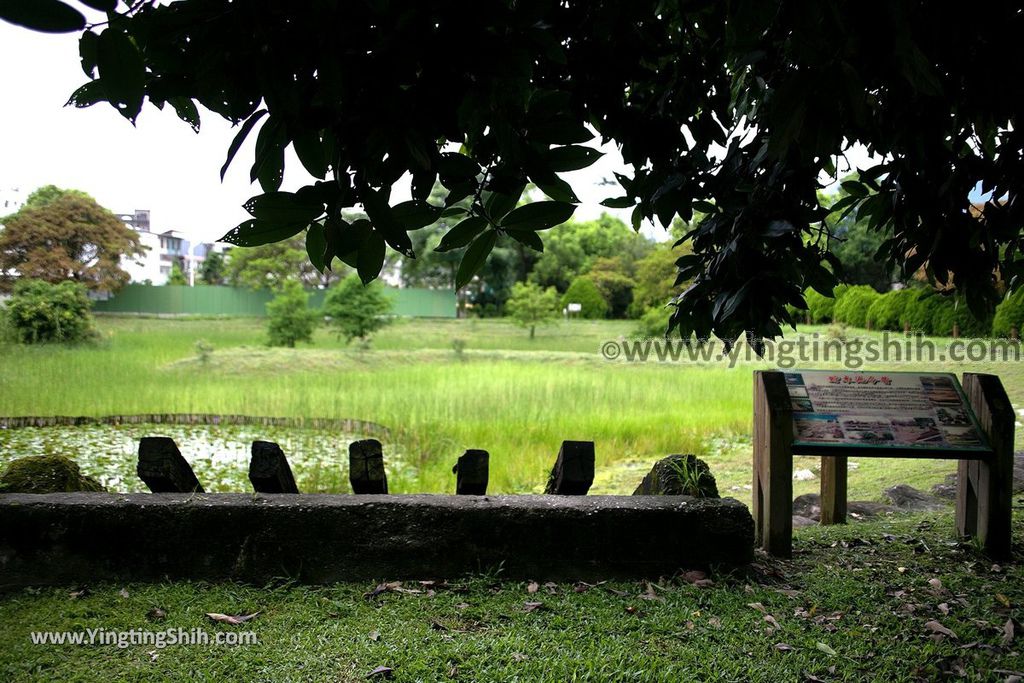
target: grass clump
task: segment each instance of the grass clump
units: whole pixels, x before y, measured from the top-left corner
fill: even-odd
[[[11,461],[0,475],[0,493],[28,493],[37,494],[71,492],[90,492],[105,491],[104,487],[94,479],[82,474],[77,463],[61,455],[49,454],[36,456],[28,456]]]

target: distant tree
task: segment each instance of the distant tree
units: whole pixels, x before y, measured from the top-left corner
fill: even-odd
[[[319,315],[317,311],[309,308],[308,302],[309,296],[297,280],[285,280],[281,285],[275,297],[266,306],[268,317],[268,345],[294,347],[297,342],[311,342]]]
[[[609,305],[609,315],[613,318],[625,318],[634,298],[635,280],[627,274],[629,270],[625,258],[621,256],[611,258],[605,257],[596,259],[586,275],[598,288]]]
[[[648,253],[655,246],[648,238],[637,234],[621,220],[603,213],[600,218],[590,221],[571,221],[550,231],[545,237],[543,253],[533,266],[529,279],[537,284],[555,287],[563,293],[574,279],[590,270],[596,260],[602,258],[620,258],[624,268],[624,275],[632,277],[634,262]]]
[[[530,329],[530,339],[535,338],[535,330],[537,325],[548,324],[558,319],[559,315],[559,303],[557,293],[552,287],[543,288],[533,283],[520,283],[513,285],[510,298],[507,302],[505,312],[511,318],[520,326]]]
[[[226,267],[226,261],[222,252],[210,251],[204,260],[200,270],[200,278],[203,283],[209,285],[221,285],[225,283]]]
[[[91,313],[91,305],[83,285],[68,280],[55,284],[40,280],[19,279],[15,284],[11,295],[5,306],[7,325],[16,342],[27,344],[52,342],[61,343],[73,343],[87,340],[95,334]]]
[[[166,285],[183,286],[188,286],[189,282],[187,277],[178,262],[173,262],[170,271]]]
[[[233,286],[255,289],[280,289],[286,280],[294,280],[308,287],[318,287],[338,278],[338,271],[344,272],[346,268],[339,261],[334,262],[336,272],[328,271],[324,275],[310,262],[303,234],[283,241],[252,247],[235,247],[228,252],[225,273],[226,282]]]
[[[630,307],[630,315],[637,318],[651,308],[662,309],[678,292],[675,282],[678,272],[676,260],[690,252],[689,243],[684,243],[674,248],[669,244],[661,244],[636,264],[636,284],[633,291],[633,301]],[[665,313],[666,322],[670,312]]]
[[[9,292],[16,278],[22,277],[56,283],[68,280],[79,282],[89,290],[102,291],[117,291],[131,279],[120,264],[122,257],[136,257],[145,253],[136,233],[112,213],[81,192],[47,186],[33,193],[18,212],[6,218],[0,237],[0,290]]]
[[[563,307],[571,303],[578,303],[581,307],[580,313],[581,317],[594,319],[605,318],[609,311],[608,303],[594,282],[586,277],[580,277],[573,281],[562,298]]]
[[[358,276],[353,274],[347,277],[328,291],[324,304],[323,313],[330,318],[330,324],[347,343],[357,339],[364,343],[368,342],[373,333],[392,322],[388,316],[392,308],[392,300],[384,294],[382,285],[375,281],[365,285]]]

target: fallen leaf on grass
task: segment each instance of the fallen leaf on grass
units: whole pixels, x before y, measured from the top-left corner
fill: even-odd
[[[937,578],[932,578],[928,580],[929,585],[936,591],[941,591],[943,586],[941,580]]]
[[[528,613],[533,612],[544,607],[542,602],[524,602],[524,611]]]
[[[950,610],[948,604],[946,603],[942,603],[938,605],[938,609],[944,616],[949,614]]]
[[[385,666],[379,666],[367,675],[367,678],[372,678],[391,679],[393,676],[393,668]]]
[[[219,623],[225,623],[233,625],[239,625],[256,617],[261,612],[256,612],[246,615],[230,615],[218,613],[206,613],[206,616],[213,621]]]
[[[514,652],[512,655],[512,659],[517,662],[521,662],[527,660],[528,656],[522,653],[518,652]]]
[[[995,596],[996,600],[1001,603],[1005,607],[1011,607],[1010,600],[1004,594],[1000,593],[996,593]]]
[[[748,603],[747,606],[760,612],[767,614],[767,611],[763,604],[759,602],[754,602],[752,603]]]
[[[530,582],[527,587],[527,591],[529,594],[533,594],[537,593],[540,587],[537,582]]]
[[[388,582],[379,584],[371,591],[364,594],[364,598],[369,599],[386,592],[394,592],[408,594],[423,594],[422,590],[404,588],[400,580],[395,582]]]
[[[130,595],[126,588],[122,588],[118,593],[120,597],[125,598],[131,597],[130,596]]]
[[[149,621],[161,621],[165,619],[167,615],[166,611],[160,608],[152,608],[147,612],[146,617]]]
[[[370,640],[375,642],[379,641],[380,637],[380,633],[378,631],[374,630],[369,633],[368,636]]]
[[[780,625],[774,617],[774,616],[770,614],[766,614],[764,617],[764,621],[765,621],[777,629],[782,627]]]
[[[820,641],[816,643],[816,648],[821,651],[831,656],[836,656],[837,652],[831,647],[825,643]]]
[[[784,652],[794,651],[798,649],[786,643],[779,642],[774,645],[774,647],[776,650]]]
[[[665,598],[656,594],[654,584],[647,583],[646,591],[638,596],[640,599],[652,601],[664,602]]]
[[[925,627],[934,633],[950,637],[954,639],[958,639],[958,636],[951,630],[942,625],[941,623],[935,620],[931,620],[925,623]]]
[[[80,599],[90,595],[90,591],[87,587],[83,587],[79,589],[74,591],[69,592],[69,597],[72,599]]]
[[[435,620],[432,620],[430,626],[431,630],[444,631],[449,631],[448,627],[441,623]]]
[[[1015,637],[1016,626],[1014,620],[1011,618],[1004,624],[1002,644],[1005,647],[1011,644]]]

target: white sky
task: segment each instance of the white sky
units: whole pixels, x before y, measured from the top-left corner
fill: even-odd
[[[105,102],[83,110],[63,106],[72,92],[88,80],[80,68],[77,34],[50,35],[35,32],[0,22],[0,216],[6,199],[24,200],[31,191],[45,184],[84,190],[113,212],[130,213],[137,209],[150,209],[153,231],[177,230],[198,241],[213,241],[249,216],[241,207],[245,200],[262,191],[248,180],[255,131],[237,155],[222,184],[218,175],[234,131],[228,122],[203,109],[201,131],[198,135],[167,106],[161,111],[146,103],[134,127]],[[617,185],[598,185],[603,178],[613,178],[612,171],[630,174],[614,147],[607,146],[605,156],[590,168],[564,175],[582,201],[576,217],[590,220],[606,210],[628,222],[630,210],[607,210],[598,203],[606,197],[620,194]],[[310,179],[289,149],[283,190],[295,190]],[[664,229],[647,224],[643,231],[656,239],[667,239]],[[408,188],[395,186],[394,200],[408,199]]]

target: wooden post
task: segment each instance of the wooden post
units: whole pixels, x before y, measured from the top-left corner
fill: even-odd
[[[456,495],[485,495],[489,476],[489,454],[486,450],[470,449],[460,456],[452,471],[457,475],[456,488]]]
[[[952,338],[957,339],[960,337],[960,328],[958,323],[954,322],[952,329]]]
[[[349,449],[350,481],[355,494],[388,494],[388,489],[386,475],[383,462],[382,445],[377,439],[367,439],[351,443]]]
[[[590,441],[568,441],[563,441],[545,490],[545,494],[574,495],[586,495],[593,481],[595,461],[594,443]]]
[[[295,494],[299,492],[285,455],[277,443],[257,440],[252,442],[249,478],[255,491],[262,493],[284,493]]]
[[[1017,326],[1012,326],[1010,330],[1010,339],[1015,341],[1019,340],[1019,331]]]
[[[754,371],[753,457],[754,461],[753,496],[756,544],[770,554],[788,558],[792,551],[792,449],[793,433],[791,405],[784,374],[774,371]]]
[[[847,456],[823,456],[821,460],[820,501],[820,525],[845,524],[847,517]]]
[[[172,438],[164,437],[143,437],[140,441],[138,454],[137,473],[140,478],[153,493],[188,493],[204,491],[191,467],[181,454]]]
[[[995,559],[1006,559],[1010,557],[1011,541],[1013,451],[1015,416],[1012,406],[998,377],[993,375],[964,372],[962,385],[968,401],[977,416],[981,429],[986,435],[993,452],[991,456],[966,463],[962,461],[958,468],[957,517],[957,530],[963,535],[976,535],[983,544],[986,554]]]

